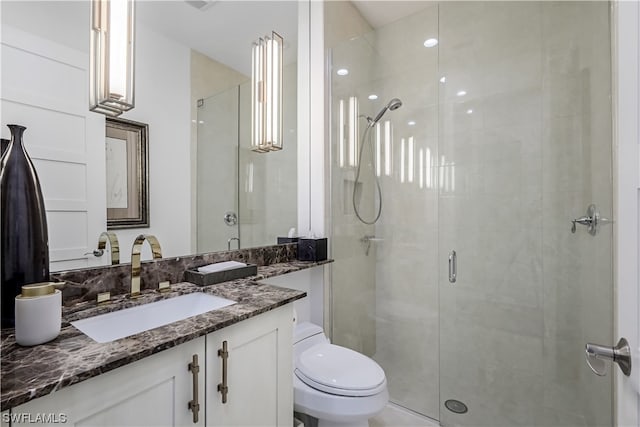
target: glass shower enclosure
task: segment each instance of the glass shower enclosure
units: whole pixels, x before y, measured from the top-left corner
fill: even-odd
[[[325,12],[325,43],[329,51],[331,163],[332,292],[332,340],[370,356],[385,369],[393,403],[448,425],[473,426],[596,426],[612,424],[612,375],[596,376],[583,360],[586,342],[613,343],[613,309],[612,228],[606,219],[612,218],[612,149],[611,62],[609,4],[605,2],[413,2],[412,12],[396,20],[370,22],[365,18],[373,9],[344,2],[327,2]],[[603,219],[596,231],[571,221],[584,216],[592,204]],[[402,108],[388,112],[373,126],[371,118],[392,98],[402,99]],[[356,219],[354,204],[366,219],[372,219],[380,202],[383,210],[379,221],[370,226]],[[394,2],[371,2],[370,7],[383,11]],[[360,148],[363,152],[360,178],[357,174]],[[381,198],[376,190],[376,178],[381,185]]]
[[[257,153],[251,150],[250,137],[250,107],[251,87],[249,81],[198,101],[196,188],[197,219],[196,236],[198,253],[276,244],[277,236],[286,236],[289,229],[297,225],[297,116],[296,62],[284,66],[283,110],[284,140],[283,149],[277,152]]]

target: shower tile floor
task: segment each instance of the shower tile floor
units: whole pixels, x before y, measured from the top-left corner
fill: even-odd
[[[369,420],[369,427],[437,427],[440,425],[433,420],[413,414],[393,404],[388,404],[381,414]]]

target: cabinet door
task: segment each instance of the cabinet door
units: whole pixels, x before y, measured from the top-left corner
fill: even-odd
[[[204,336],[197,339],[78,384],[12,409],[12,414],[24,414],[30,420],[38,419],[43,425],[59,425],[64,417],[65,425],[78,426],[102,426],[106,427],[145,426],[204,426]],[[193,355],[198,355],[200,368],[198,390],[200,403],[199,420],[194,423],[192,413],[187,404],[193,397],[193,378],[188,366],[192,361]]]
[[[288,305],[244,321],[208,335],[206,340],[207,350],[207,426],[291,426],[293,422],[293,393],[292,376],[293,372],[292,351],[292,304]],[[223,360],[218,354],[225,341],[227,345],[227,381],[228,391],[226,404],[222,402],[222,395],[217,389],[223,378]]]

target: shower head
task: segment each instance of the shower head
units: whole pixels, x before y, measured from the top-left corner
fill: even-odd
[[[383,117],[387,110],[389,110],[393,111],[401,107],[402,106],[402,102],[399,98],[394,98],[389,101],[389,102],[376,116],[375,118],[369,121],[369,126],[372,127]]]
[[[393,111],[401,107],[402,106],[402,102],[401,100],[397,98],[394,98],[390,100],[391,101],[387,104],[387,108],[392,111]]]

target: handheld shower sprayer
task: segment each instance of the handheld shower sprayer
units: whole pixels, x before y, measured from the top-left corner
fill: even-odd
[[[373,119],[367,116],[365,117],[368,123],[363,135],[359,153],[355,184],[353,188],[352,200],[354,211],[358,219],[363,223],[368,225],[372,225],[376,223],[380,217],[382,209],[382,195],[380,183],[377,174],[373,170],[378,196],[378,210],[375,218],[371,221],[364,220],[359,213],[356,201],[356,190],[360,177],[363,152],[367,134],[371,128],[375,126],[388,110],[394,111],[402,106],[402,101],[397,98],[393,98],[379,112]],[[371,150],[372,164],[374,163],[373,152],[373,147]]]
[[[388,110],[394,111],[402,106],[402,102],[399,98],[394,98],[389,101],[389,103],[381,109],[374,119],[367,118],[369,123],[368,122],[368,127],[373,127],[384,115]]]

